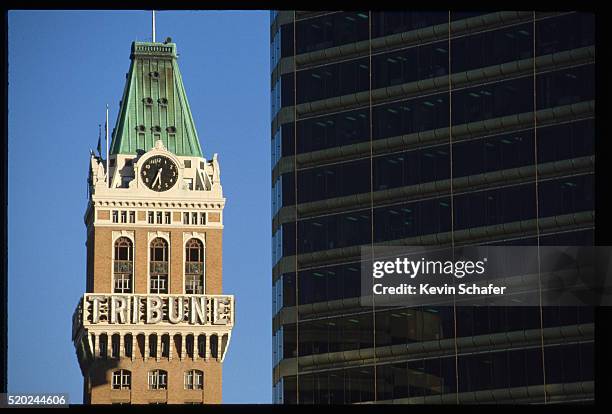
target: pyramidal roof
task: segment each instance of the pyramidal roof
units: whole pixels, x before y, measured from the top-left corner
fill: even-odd
[[[141,151],[147,151],[154,147],[156,140],[161,139],[167,149],[177,155],[202,157],[202,152],[177,61],[176,43],[132,42],[131,62],[116,124],[110,146],[110,154],[136,154]]]

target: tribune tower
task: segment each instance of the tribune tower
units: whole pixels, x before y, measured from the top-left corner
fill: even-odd
[[[222,294],[222,242],[224,198],[220,181],[220,171],[216,153],[211,160],[204,159],[177,62],[176,45],[168,40],[164,43],[133,42],[131,53],[131,62],[107,159],[91,154],[89,177],[89,198],[84,220],[87,230],[86,292],[79,302],[73,318],[73,340],[84,379],[84,403],[221,403],[222,364],[228,348],[234,319],[234,297]]]

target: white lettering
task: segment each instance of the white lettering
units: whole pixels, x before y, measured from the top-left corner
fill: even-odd
[[[154,324],[159,322],[162,320],[163,314],[161,309],[163,304],[161,298],[157,296],[147,296],[146,323],[149,324]]]
[[[177,298],[173,297],[169,297],[168,304],[168,317],[170,322],[174,324],[178,323],[182,321],[184,317],[184,313],[183,298],[181,297]],[[175,309],[177,300],[178,302],[178,310],[175,316]]]
[[[111,296],[111,308],[110,323],[117,323],[117,319],[119,319],[120,323],[125,323],[127,319],[127,315],[129,314],[129,310],[127,307],[128,303],[127,298],[119,296]]]
[[[206,319],[205,315],[206,309],[206,297],[192,297],[191,302],[191,315],[190,322],[192,324],[198,324],[197,319],[202,324],[206,324]]]

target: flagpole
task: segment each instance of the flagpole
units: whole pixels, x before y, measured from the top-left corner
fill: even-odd
[[[110,181],[109,159],[109,141],[108,120],[108,103],[106,106],[106,124],[105,128],[106,132],[106,164],[107,178],[109,187],[109,189],[111,184]]]
[[[156,41],[155,15],[155,10],[152,10],[152,42],[155,43]]]

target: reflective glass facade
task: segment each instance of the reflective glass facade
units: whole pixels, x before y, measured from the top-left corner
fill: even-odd
[[[536,245],[593,245],[594,237],[595,15],[581,12],[277,12],[271,13],[271,134],[273,346],[273,401],[286,404],[383,402],[426,403],[496,402],[525,403],[592,401],[594,390],[594,309],[585,307],[467,307],[375,308],[360,306],[360,246],[388,242],[416,245],[455,236],[455,244]]]

